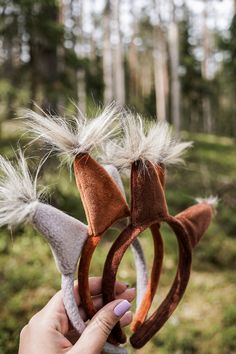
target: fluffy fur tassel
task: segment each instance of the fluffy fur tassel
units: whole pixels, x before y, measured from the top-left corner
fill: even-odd
[[[42,115],[30,110],[25,110],[21,111],[22,118],[25,119],[25,123],[28,129],[28,130],[35,139],[33,141],[40,139],[48,144],[52,149],[54,151],[58,152],[67,159],[73,160],[75,156],[81,153],[89,152],[104,142],[113,135],[117,127],[114,122],[120,114],[114,104],[107,106],[99,116],[93,119],[87,119],[80,113],[78,117],[73,117],[71,121],[66,120],[65,118],[55,117],[45,113]]]
[[[167,165],[180,163],[183,162],[182,156],[186,149],[192,146],[192,142],[179,142],[173,135],[171,129],[167,123],[148,124],[145,130],[143,119],[139,116],[128,115],[124,120],[123,123],[124,136],[120,139],[110,140],[107,144],[103,145],[103,162],[106,163],[115,165],[118,169],[126,169],[135,161],[141,159],[145,166],[145,161],[148,160],[156,164],[159,163],[163,163]]]
[[[0,157],[0,227],[4,225],[14,226],[23,222],[30,221],[32,218],[39,199],[43,192],[44,191],[37,191],[36,182],[39,168],[34,179],[29,172],[27,164],[22,152],[20,152],[19,155],[18,160],[15,166],[9,161],[1,156]]]
[[[218,197],[216,196],[211,196],[207,198],[196,198],[196,202],[199,203],[205,203],[211,206],[214,211],[216,211],[219,201]]]

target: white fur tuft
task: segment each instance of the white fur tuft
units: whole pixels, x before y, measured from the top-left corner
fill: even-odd
[[[23,110],[21,114],[29,131],[35,139],[33,141],[40,139],[50,145],[54,151],[58,152],[63,156],[70,160],[73,160],[75,156],[81,153],[89,152],[104,142],[113,135],[117,127],[114,123],[119,114],[117,109],[113,103],[112,105],[107,106],[100,115],[93,119],[86,119],[80,112],[78,117],[72,117],[71,121],[60,117],[55,117],[45,113],[42,115],[30,110]]]
[[[33,179],[30,173],[25,159],[22,152],[20,152],[16,166],[15,166],[6,159],[0,156],[0,226],[6,225],[13,226],[28,221],[32,218],[40,196],[42,195],[43,191],[37,193],[37,188],[36,184],[38,172],[37,173],[35,179]]]
[[[150,161],[156,164],[159,163],[163,163],[167,165],[180,163],[183,162],[182,156],[186,149],[192,146],[192,142],[179,142],[173,135],[171,129],[167,123],[148,123],[145,130],[144,122],[140,116],[128,115],[123,123],[124,136],[119,139],[111,140],[103,146],[103,150],[104,154],[103,158],[103,162],[115,165],[118,169],[127,169],[134,161],[141,160],[143,161],[144,165],[146,160]]]
[[[209,205],[214,209],[216,209],[218,205],[219,201],[219,198],[216,196],[210,196],[207,198],[196,198],[197,203],[205,203]]]

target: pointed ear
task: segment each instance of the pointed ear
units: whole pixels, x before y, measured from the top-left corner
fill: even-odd
[[[145,168],[142,161],[139,160],[132,164],[131,177],[131,220],[134,225],[145,224],[149,224],[155,222],[159,222],[168,215],[168,211],[165,197],[163,188],[160,180],[158,171],[156,166],[152,163],[148,161],[145,162]]]
[[[156,167],[157,172],[160,180],[160,182],[164,190],[165,190],[166,176],[166,169],[164,165],[165,164],[158,164]]]
[[[205,203],[201,203],[199,204],[193,205],[177,215],[176,216],[177,219],[183,223],[190,237],[191,244],[193,248],[197,245],[203,235],[209,226],[212,219],[213,213],[212,208],[209,204]]]
[[[55,259],[58,268],[61,273],[65,275],[70,274],[74,274],[84,243],[88,236],[88,230],[87,226],[78,220],[55,208],[49,205],[41,203],[38,203],[33,219],[33,224],[38,231],[44,236],[49,243]]]
[[[82,201],[84,206],[89,226],[89,233],[93,235],[100,235],[112,225],[116,221],[121,218],[125,217],[129,215],[129,208],[121,192],[106,170],[87,154],[85,154],[76,158],[74,164],[74,169],[77,186],[80,192]]]

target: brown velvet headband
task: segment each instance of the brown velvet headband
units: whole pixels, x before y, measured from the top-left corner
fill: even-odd
[[[165,220],[174,232],[177,238],[179,250],[179,263],[175,278],[171,288],[165,299],[158,308],[143,325],[139,326],[135,333],[131,336],[130,341],[133,347],[138,348],[143,347],[164,324],[175,310],[183,296],[189,280],[191,267],[192,251],[199,241],[210,224],[212,217],[212,209],[206,202],[201,204],[195,205],[187,209],[175,217],[169,216]]]
[[[122,258],[126,250],[132,241],[146,228],[164,221],[172,228],[177,238],[179,250],[179,263],[175,279],[167,296],[159,307],[148,320],[143,323],[136,316],[132,326],[135,331],[130,340],[132,345],[136,348],[141,348],[164,324],[176,308],[184,293],[189,279],[190,273],[192,254],[192,247],[194,247],[211,221],[212,211],[211,207],[205,203],[194,206],[188,209],[174,218],[168,214],[164,193],[155,166],[147,161],[145,170],[140,169],[141,162],[137,162],[132,165],[131,180],[131,194],[132,198],[131,207],[131,224],[120,235],[111,247],[105,263],[103,277],[103,291],[105,303],[112,301],[114,298],[114,287],[117,271]],[[117,325],[114,331],[117,339],[120,335],[121,329]]]
[[[90,294],[88,278],[91,259],[96,247],[105,231],[116,221],[122,218],[129,216],[130,213],[126,202],[121,192],[106,170],[87,154],[76,156],[74,163],[74,170],[77,186],[80,192],[81,198],[85,209],[89,230],[89,236],[83,248],[79,266],[78,279],[80,285],[79,289],[79,293],[83,307],[89,318],[92,318],[96,312]]]
[[[145,319],[150,307],[158,285],[161,269],[163,257],[163,244],[159,229],[161,220],[168,215],[163,189],[159,175],[161,175],[163,186],[164,184],[164,176],[160,166],[156,166],[147,160],[144,168],[143,162],[139,160],[133,163],[131,173],[131,222],[125,230],[120,235],[111,247],[105,263],[103,275],[103,292],[104,302],[107,303],[114,300],[114,287],[117,271],[122,258],[126,250],[138,235],[146,229],[150,227],[152,232],[154,243],[154,258],[150,281],[149,281],[145,295],[141,305],[138,310],[135,317],[135,322],[142,323]],[[113,334],[118,341],[124,340],[124,336],[118,323],[113,330]]]
[[[117,187],[102,166],[101,166],[88,155],[75,159],[74,168],[76,179],[88,220],[89,226],[90,234],[84,246],[79,265],[78,279],[80,286],[79,292],[81,301],[88,316],[92,318],[96,312],[96,310],[93,305],[89,289],[88,279],[89,275],[89,270],[91,259],[95,249],[99,242],[105,230],[117,220],[130,214],[128,208],[127,204],[120,196],[117,191]],[[145,295],[141,305],[138,310],[137,314],[141,322],[145,319],[152,302],[159,280],[161,270],[163,255],[163,244],[158,225],[153,225],[151,229],[153,236],[155,253],[153,269],[151,276],[151,281],[149,281]],[[99,221],[105,219],[102,214],[98,219],[98,211],[106,212],[108,209],[110,214],[106,220],[109,223],[102,225]],[[108,198],[104,200],[104,196],[102,192],[106,187],[106,194]],[[125,342],[126,338],[124,336],[119,342]],[[123,208],[122,213],[116,211]],[[163,179],[162,172],[163,171],[159,171]],[[117,195],[120,199],[119,205]],[[116,201],[116,205],[114,206],[114,201]],[[94,209],[100,205],[100,208]],[[101,181],[100,186],[98,181]],[[92,216],[95,215],[97,219]],[[99,222],[96,224],[96,220]]]

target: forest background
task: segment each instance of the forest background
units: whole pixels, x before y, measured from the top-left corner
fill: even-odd
[[[171,168],[168,172],[167,197],[171,212],[175,213],[192,204],[195,197],[212,195],[218,195],[220,203],[214,222],[196,250],[191,281],[184,299],[178,309],[168,323],[140,353],[213,354],[230,354],[236,352],[236,282],[235,277],[236,255],[236,163],[235,148],[236,126],[236,0],[22,0],[0,0],[0,153],[14,159],[13,149],[28,142],[23,135],[17,118],[19,108],[26,107],[35,109],[34,103],[53,114],[64,115],[76,114],[76,104],[83,113],[93,116],[101,106],[113,101],[143,115],[150,120],[168,121],[179,135],[194,141],[194,147],[186,157],[186,166],[179,168]],[[44,240],[27,225],[11,232],[4,228],[0,233],[0,354],[17,354],[18,338],[20,330],[35,311],[39,310],[60,286],[60,278],[55,268],[51,254]],[[59,161],[52,157],[47,161],[41,174],[41,183],[52,186],[49,203],[84,221],[85,217],[73,179],[69,181],[66,167],[58,171]],[[166,249],[166,254],[160,290],[155,299],[155,306],[166,293],[174,275],[177,259],[176,243],[168,229],[164,229]],[[114,235],[109,234],[98,249],[92,266],[92,274],[101,274],[104,260]],[[120,279],[135,284],[132,255],[128,252],[123,262],[119,275]],[[151,236],[147,233],[141,237],[148,261],[152,259]],[[36,156],[44,154],[43,150],[27,149],[26,154]],[[32,168],[38,163],[36,159],[32,161]]]

